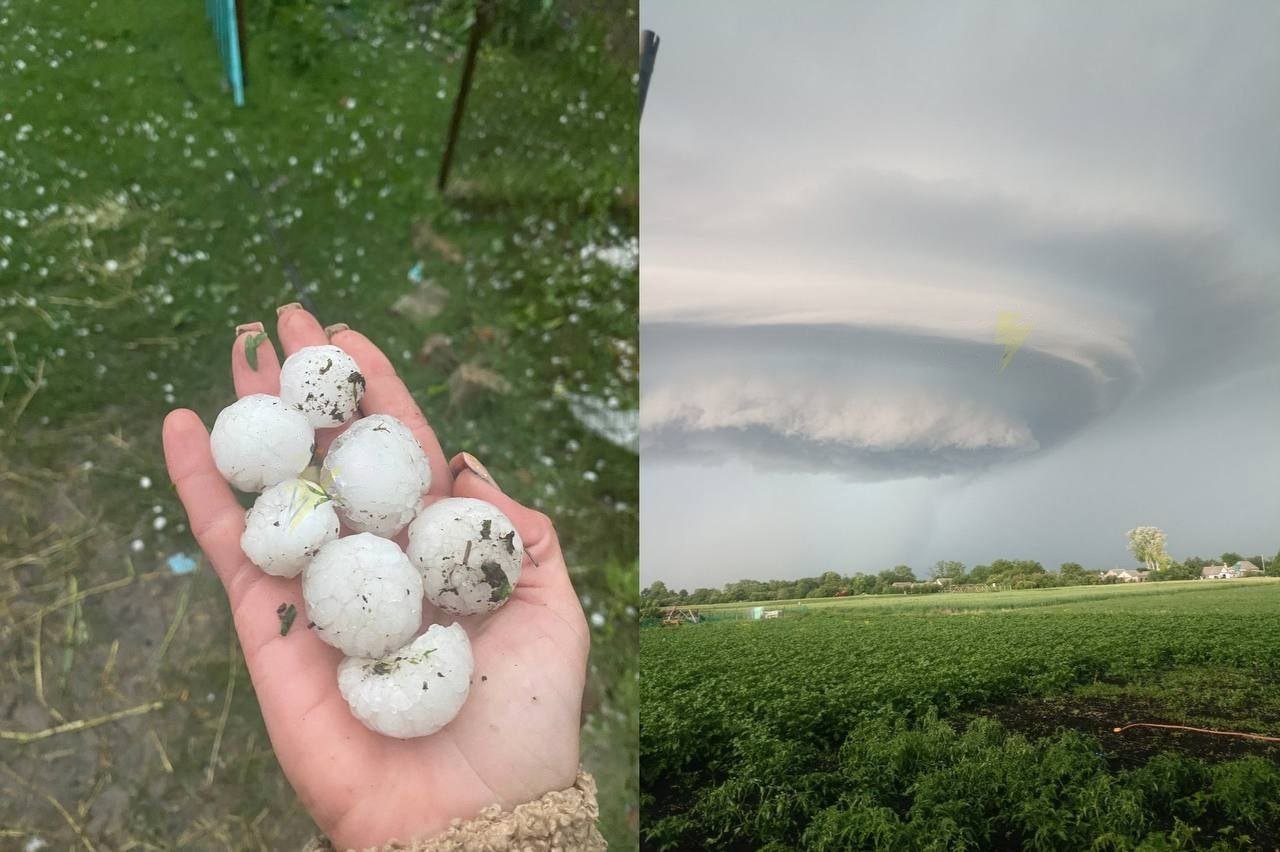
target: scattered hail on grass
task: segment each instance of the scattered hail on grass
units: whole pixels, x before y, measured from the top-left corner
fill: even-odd
[[[302,348],[286,359],[280,371],[281,398],[287,405],[302,412],[314,428],[336,427],[349,421],[355,414],[365,389],[365,380],[353,358],[337,346],[323,345]]]
[[[242,398],[221,411],[215,421],[210,438],[211,449],[216,466],[224,478],[237,489],[247,492],[258,492],[289,479],[296,478],[309,464],[315,449],[313,429],[302,414],[286,406],[278,397],[264,394],[253,394]]]
[[[458,615],[470,615],[493,611],[506,602],[519,578],[524,550],[522,540],[509,519],[496,506],[475,498],[445,498],[434,503],[422,511],[410,525],[408,555],[421,572],[426,595],[431,602],[445,611]]]
[[[324,545],[303,571],[302,589],[308,618],[320,637],[349,656],[378,657],[404,645],[417,633],[422,621],[422,583],[420,575],[396,542],[367,533],[360,533],[332,541]]]
[[[351,657],[340,663],[338,671],[339,688],[355,716],[370,729],[391,737],[408,738],[432,734],[447,725],[460,711],[468,695],[474,665],[469,637],[459,624],[448,626],[434,625],[410,644],[378,659]]]
[[[338,538],[340,530],[338,517],[329,498],[317,484],[301,479],[291,479],[273,486],[262,493],[247,514],[245,530],[241,538],[241,548],[252,562],[268,574],[284,577],[296,577],[325,544]]]
[[[430,485],[431,475],[426,455],[409,429],[393,417],[375,414],[357,420],[334,440],[323,462],[320,480],[323,487],[333,498],[338,515],[352,530],[388,537],[396,535],[416,514],[422,496]]]

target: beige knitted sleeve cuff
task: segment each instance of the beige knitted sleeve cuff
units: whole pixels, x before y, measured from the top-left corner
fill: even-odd
[[[435,837],[406,843],[394,841],[378,849],[372,848],[364,852],[602,852],[607,845],[597,828],[598,810],[594,777],[580,770],[574,785],[568,789],[550,792],[535,801],[519,805],[509,812],[503,812],[498,805],[490,805],[474,818],[466,821],[455,820],[446,832]],[[315,838],[302,852],[333,852],[334,847],[324,838]]]

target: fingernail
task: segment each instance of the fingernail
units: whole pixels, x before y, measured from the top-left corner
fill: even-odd
[[[294,302],[282,305],[277,308],[277,315],[280,316],[288,311],[302,309],[303,306],[298,302]]]
[[[470,453],[462,452],[455,458],[451,466],[455,475],[460,474],[463,469],[468,470],[496,488],[500,487],[484,465]]]
[[[336,323],[325,327],[324,331],[327,337],[331,338],[339,332],[349,330],[349,326],[345,323]]]
[[[247,332],[258,333],[264,332],[264,327],[262,322],[250,322],[236,326],[235,333],[237,337]]]

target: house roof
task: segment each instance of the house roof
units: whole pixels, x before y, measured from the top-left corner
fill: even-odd
[[[1255,564],[1247,560],[1242,560],[1234,564],[1234,568],[1242,570],[1261,570]]]

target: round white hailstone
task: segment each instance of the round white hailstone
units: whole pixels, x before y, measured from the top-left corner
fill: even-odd
[[[338,684],[354,715],[367,727],[386,736],[408,738],[432,734],[452,721],[466,701],[474,666],[470,642],[464,630],[457,624],[446,627],[437,624],[431,626],[412,643],[380,659],[348,658],[338,666]]]
[[[262,493],[247,514],[245,529],[241,538],[241,548],[251,561],[266,573],[287,578],[295,577],[325,544],[338,538],[340,530],[339,520],[331,502],[319,486],[301,479],[291,479],[273,486]]]
[[[519,579],[524,550],[522,540],[509,519],[496,506],[475,498],[446,498],[433,503],[421,512],[409,527],[409,556],[422,573],[425,594],[433,604],[455,615],[469,615],[493,611],[506,602]]]
[[[421,497],[430,486],[431,474],[426,455],[408,428],[389,415],[370,415],[356,421],[333,441],[322,465],[320,481],[333,499],[340,518],[353,530],[389,537],[398,533],[416,514]]]
[[[302,414],[287,407],[278,397],[263,394],[245,396],[221,411],[215,421],[210,438],[211,449],[215,464],[222,476],[236,488],[246,492],[257,492],[288,479],[296,478],[308,465],[314,452],[314,431]]]
[[[354,416],[365,389],[365,380],[354,359],[339,347],[331,345],[303,347],[287,358],[281,368],[280,376],[281,398],[287,405],[302,412],[314,428],[335,427],[347,422]]]
[[[352,657],[379,657],[402,646],[414,636],[422,623],[422,578],[395,542],[371,534],[363,533],[333,540],[324,545],[302,572],[302,588],[307,616],[322,639]]]

